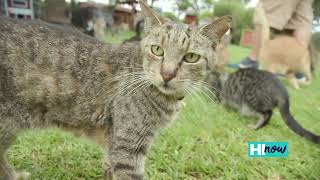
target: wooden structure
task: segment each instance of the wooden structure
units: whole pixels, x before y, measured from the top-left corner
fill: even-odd
[[[138,3],[138,1],[136,0],[119,0],[114,10],[114,21],[116,25],[127,25],[131,30],[134,29],[134,18],[137,12],[136,7],[136,6]]]
[[[134,17],[135,16],[131,14],[133,14],[131,9],[125,8],[120,6],[116,6],[113,13],[114,17],[114,21],[115,25],[119,25],[126,24],[130,26],[133,25]]]
[[[7,16],[18,19],[34,19],[34,15],[33,0],[0,0],[1,9],[2,13],[6,15]]]
[[[240,45],[246,47],[252,47],[254,39],[252,38],[254,38],[253,35],[253,30],[249,29],[246,29],[242,30],[242,32],[240,41]]]
[[[46,0],[42,11],[42,19],[45,19],[43,20],[51,22],[56,23],[70,23],[69,11],[68,11],[65,0]]]

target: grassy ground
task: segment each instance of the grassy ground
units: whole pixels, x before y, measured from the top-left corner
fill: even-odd
[[[160,134],[155,140],[146,162],[146,175],[151,179],[175,180],[180,179],[320,179],[320,150],[319,145],[314,145],[290,131],[283,122],[277,110],[268,126],[257,131],[247,130],[247,124],[253,121],[242,117],[232,111],[228,110],[204,98],[194,96],[186,99],[185,104],[179,118]],[[101,179],[103,149],[92,142],[84,139],[78,139],[67,133],[54,129],[37,131],[29,132],[22,135],[8,153],[10,162],[18,169],[23,169],[33,173],[32,179],[60,179]],[[320,134],[320,77],[320,68],[317,72],[318,78],[313,79],[313,84],[298,91],[288,87],[291,97],[291,111],[298,121],[306,128]],[[289,141],[289,157],[284,159],[275,158],[265,159],[247,159],[247,141]],[[239,59],[248,53],[248,49],[230,46],[231,60]],[[118,43],[122,40],[115,38]]]

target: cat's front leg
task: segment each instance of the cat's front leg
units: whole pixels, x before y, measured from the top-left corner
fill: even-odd
[[[144,176],[144,162],[147,151],[154,133],[152,127],[145,116],[142,120],[127,119],[120,124],[116,123],[114,124],[111,143],[112,145],[109,150],[109,158],[112,169],[112,172],[116,180],[142,180]]]
[[[114,177],[118,180],[142,180],[144,176],[144,162],[146,151],[146,145],[141,145],[138,143],[144,143],[144,137],[137,137],[137,141],[128,140],[130,139],[125,140],[119,137],[114,139],[115,144],[113,146],[110,150],[109,156]]]

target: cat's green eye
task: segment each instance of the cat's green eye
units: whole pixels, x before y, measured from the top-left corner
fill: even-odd
[[[156,45],[152,45],[151,47],[151,51],[154,55],[159,56],[163,56],[164,55],[164,51],[161,47]]]
[[[200,55],[193,53],[189,53],[185,55],[183,59],[185,59],[183,60],[189,63],[197,63],[195,62],[199,61],[200,57]]]

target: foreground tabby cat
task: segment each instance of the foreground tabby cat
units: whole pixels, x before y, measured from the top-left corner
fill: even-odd
[[[259,121],[254,125],[250,127],[253,129],[257,129],[266,125],[271,118],[274,108],[279,107],[282,118],[289,128],[299,135],[304,137],[313,142],[320,144],[320,136],[312,133],[304,129],[292,116],[289,110],[289,96],[287,90],[276,76],[269,72],[250,68],[240,69],[229,75],[221,75],[218,73],[213,72],[209,75],[207,80],[212,86],[215,94],[223,104],[230,107],[238,110],[242,114],[246,116],[258,117]]]
[[[67,32],[62,28],[38,21],[17,21],[0,16],[0,154],[0,180],[27,179],[30,174],[25,172],[16,172],[7,163],[4,156],[6,151],[15,139],[19,131],[35,128],[43,128],[54,125],[95,137],[101,135],[105,136],[102,141],[109,145],[108,160],[105,169],[106,178],[115,177],[119,180],[134,179],[143,179],[144,169],[144,159],[153,138],[158,130],[174,119],[179,109],[179,101],[184,98],[190,86],[197,86],[205,78],[208,69],[215,59],[214,46],[230,27],[231,17],[223,17],[204,27],[192,29],[185,25],[170,22],[155,14],[145,2],[141,0],[140,5],[145,18],[145,26],[146,36],[140,44],[130,44],[120,47],[102,44],[91,38],[76,32]]]

